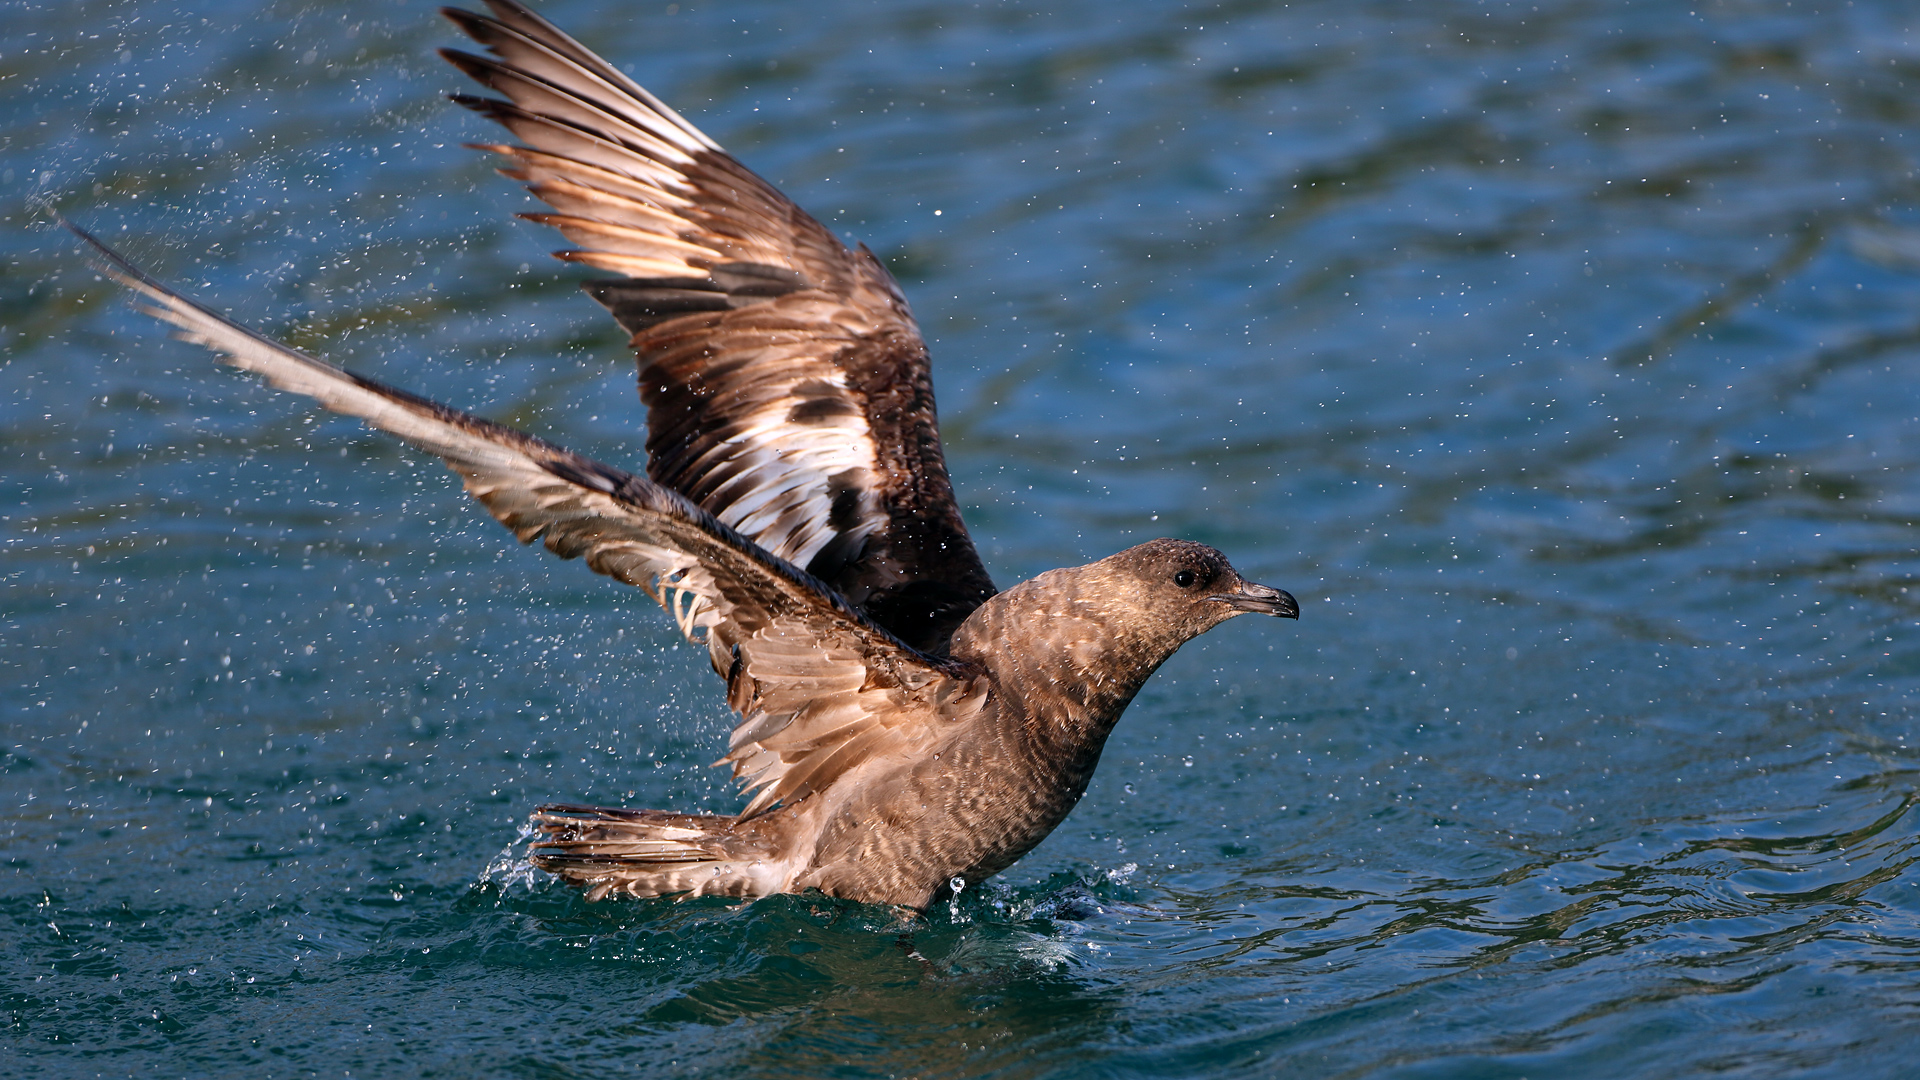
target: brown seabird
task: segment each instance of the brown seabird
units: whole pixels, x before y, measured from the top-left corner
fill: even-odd
[[[939,443],[926,348],[898,285],[868,248],[854,250],[621,72],[515,1],[486,0],[493,15],[442,9],[491,56],[444,50],[447,60],[504,98],[453,97],[506,127],[521,144],[480,144],[554,211],[521,216],[553,226],[577,246],[557,256],[620,275],[583,286],[632,334],[647,415],[647,477],[636,476],[531,436],[322,363],[244,328],[161,284],[85,233],[109,274],[149,299],[145,309],[228,362],[442,457],[476,498],[518,537],[649,593],[708,654],[739,717],[723,761],[753,796],[739,816],[559,805],[538,808],[531,862],[601,897],[611,894],[757,896],[814,889],[851,900],[915,907],[1005,869],[1059,824],[1084,792],[1112,726],[1151,673],[1187,640],[1245,611],[1298,618],[1292,595],[1242,579],[1217,549],[1167,538],[996,591],[961,521]]]

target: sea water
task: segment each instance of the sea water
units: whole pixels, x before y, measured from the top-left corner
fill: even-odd
[[[1920,21],[1910,4],[1434,3],[551,3],[542,7],[900,277],[932,348],[948,458],[973,536],[1001,585],[1165,534],[1219,545],[1248,577],[1295,592],[1301,621],[1240,619],[1187,646],[1133,703],[1079,809],[1019,865],[915,920],[819,897],[590,903],[519,862],[521,822],[548,799],[730,813],[740,802],[713,761],[731,722],[706,661],[641,594],[512,542],[432,459],[223,370],[137,313],[34,208],[47,199],[170,282],[301,348],[632,469],[644,455],[625,337],[547,254],[561,239],[510,214],[535,207],[463,143],[505,136],[442,98],[474,88],[431,52],[463,41],[425,4],[132,2],[5,8],[0,523],[4,544],[0,1072],[24,1076],[1534,1077],[1907,1075],[1920,1034],[1916,685],[1920,680]]]

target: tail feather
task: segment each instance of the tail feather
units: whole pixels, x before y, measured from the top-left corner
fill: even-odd
[[[548,804],[537,809],[530,821],[540,833],[529,846],[529,859],[535,866],[586,889],[590,901],[618,892],[637,897],[719,895],[749,897],[779,891],[781,869],[763,841],[738,829],[740,819],[728,816],[683,814],[652,810]]]

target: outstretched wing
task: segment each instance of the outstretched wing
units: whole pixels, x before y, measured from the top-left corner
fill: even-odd
[[[623,275],[584,286],[632,335],[648,417],[648,473],[773,552],[823,579],[864,612],[918,649],[943,653],[953,629],[994,590],[960,518],[940,447],[926,348],[898,286],[869,250],[849,251],[834,235],[636,83],[513,0],[488,0],[495,17],[449,8],[443,12],[492,56],[442,50],[447,59],[506,100],[458,96],[453,99],[501,123],[525,144],[476,146],[509,158],[504,174],[523,182],[555,212],[521,215],[553,226],[579,247],[556,256]]]
[[[87,233],[69,224],[104,259],[102,270],[151,301],[143,310],[177,327],[181,338],[209,347],[225,363],[260,375],[277,388],[308,395],[328,409],[357,418],[440,457],[464,480],[466,489],[525,544],[541,539],[547,549],[650,594],[672,614],[689,640],[706,645],[715,668],[727,678],[729,703],[741,716],[724,759],[754,795],[746,814],[805,797],[875,753],[908,754],[945,736],[985,698],[985,680],[965,664],[921,654],[857,611],[817,579],[767,551],[669,489],[520,432],[330,366],[246,329],[162,285]]]

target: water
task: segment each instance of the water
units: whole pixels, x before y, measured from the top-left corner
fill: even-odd
[[[1240,620],[1185,648],[1131,708],[1081,808],[1013,871],[931,911],[904,942],[889,913],[804,897],[752,903],[586,902],[496,861],[536,802],[561,799],[722,811],[739,805],[714,769],[727,721],[712,676],[643,597],[510,542],[430,459],[235,377],[133,313],[26,204],[47,197],[176,283],[306,348],[623,465],[642,460],[621,335],[545,254],[558,238],[508,217],[525,199],[459,142],[498,136],[439,97],[468,87],[430,51],[456,40],[423,4],[16,4],[4,7],[4,494],[3,1073],[40,1076],[1158,1076],[1579,1077],[1906,1075],[1920,1032],[1915,720],[1920,569],[1920,22],[1909,4],[1458,4],[594,4],[547,8],[820,215],[888,257],[932,342],[949,456],[974,534],[1000,583],[1165,534],[1215,542],[1249,575],[1300,595],[1301,623]]]

